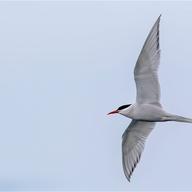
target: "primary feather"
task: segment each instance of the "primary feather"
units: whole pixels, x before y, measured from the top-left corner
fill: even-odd
[[[137,103],[141,104],[146,103],[156,104],[156,105],[160,106],[159,99],[160,101],[160,87],[158,79],[157,72],[160,61],[160,56],[159,35],[159,31],[160,15],[159,17],[154,25],[151,30],[145,42],[137,61],[136,64],[134,71],[134,78],[136,83],[137,93],[137,97],[136,99]]]
[[[139,161],[143,150],[144,150],[145,142],[145,141],[147,137],[155,126],[155,122],[150,122],[133,120],[132,121],[128,127],[125,131],[122,137],[122,155],[123,167],[125,175],[130,182],[130,178],[136,166]]]

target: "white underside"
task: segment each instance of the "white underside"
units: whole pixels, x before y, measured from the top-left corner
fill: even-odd
[[[192,119],[172,114],[165,111],[164,111],[162,107],[156,105],[150,104],[138,104],[136,103],[125,109],[119,112],[121,115],[125,116],[134,120],[148,121],[155,122],[172,121],[183,122],[192,123]]]

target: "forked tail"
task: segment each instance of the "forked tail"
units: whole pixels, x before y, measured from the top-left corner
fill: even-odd
[[[187,123],[192,123],[192,118],[188,118],[176,115],[171,115],[167,117],[167,120],[170,121],[184,122]]]

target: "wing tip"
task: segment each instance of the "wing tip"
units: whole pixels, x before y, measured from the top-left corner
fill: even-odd
[[[159,21],[161,19],[162,15],[161,13],[160,15],[159,15],[157,20]]]
[[[158,22],[158,26],[159,25],[162,14],[160,14],[156,22],[157,24]]]
[[[130,184],[131,180],[130,182],[131,179],[131,175],[127,175],[125,172],[126,179],[127,179]]]

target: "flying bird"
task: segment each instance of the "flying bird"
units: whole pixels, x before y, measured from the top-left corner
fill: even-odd
[[[192,119],[172,114],[165,111],[162,107],[160,100],[160,87],[157,73],[160,62],[160,56],[159,33],[159,28],[161,15],[160,15],[149,33],[141,51],[135,66],[134,71],[134,81],[135,79],[137,93],[136,98],[136,102],[133,104],[128,104],[121,106],[117,109],[107,114],[120,114],[131,119],[133,119],[125,131],[122,136],[122,161],[124,173],[129,182],[131,177],[131,176],[136,166],[140,159],[143,149],[144,151],[145,142],[148,136],[155,126],[156,122],[160,122],[173,121],[181,122],[192,123]]]

